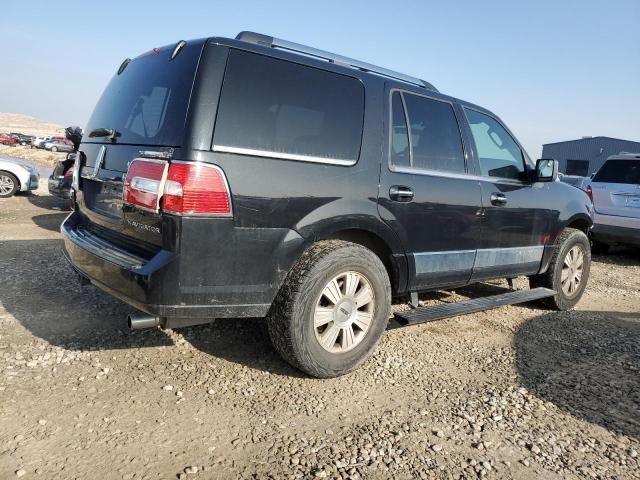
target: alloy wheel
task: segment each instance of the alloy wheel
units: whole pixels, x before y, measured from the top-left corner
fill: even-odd
[[[575,245],[568,251],[563,264],[561,276],[561,287],[564,294],[568,297],[575,295],[578,291],[581,285],[585,258],[583,250],[579,245]]]
[[[0,175],[0,195],[8,195],[14,190],[15,186],[13,179],[6,175]]]
[[[359,272],[349,271],[335,276],[325,287],[319,297],[314,312],[314,329],[316,338],[322,348],[331,353],[344,353],[356,347],[365,337],[371,326],[375,312],[375,295],[371,284],[365,276]]]

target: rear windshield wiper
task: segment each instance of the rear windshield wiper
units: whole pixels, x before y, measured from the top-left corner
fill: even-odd
[[[89,133],[89,137],[95,138],[98,137],[108,137],[113,141],[122,134],[115,129],[107,128],[96,128]]]

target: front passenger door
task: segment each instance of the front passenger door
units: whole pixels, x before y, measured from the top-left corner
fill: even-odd
[[[472,281],[494,278],[533,274],[539,270],[545,244],[548,238],[551,210],[545,205],[544,184],[530,183],[525,154],[511,135],[497,119],[486,113],[465,107],[464,110],[473,140],[473,154],[479,168],[483,207],[481,236],[472,276]]]

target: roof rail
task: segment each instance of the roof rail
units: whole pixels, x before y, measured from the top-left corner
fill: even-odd
[[[236,35],[236,39],[268,47],[278,48],[295,52],[326,60],[332,63],[353,68],[391,78],[422,87],[437,92],[439,91],[429,82],[397,72],[353,59],[314,48],[280,39],[254,32],[244,31]]]

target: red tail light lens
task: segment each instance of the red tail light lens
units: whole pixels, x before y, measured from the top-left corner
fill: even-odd
[[[64,177],[71,177],[73,176],[73,172],[75,168],[75,161],[67,170],[64,175]]]
[[[137,206],[147,210],[158,211],[160,196],[160,192],[168,164],[164,161],[149,159],[135,159],[131,163],[127,172],[123,187],[123,200],[125,203]]]
[[[586,193],[589,198],[593,204],[593,194],[591,185],[588,185],[586,189]]]
[[[162,211],[182,215],[204,215],[231,216],[231,207],[230,194],[224,173],[218,166],[200,163],[172,161],[169,167],[162,199]]]

